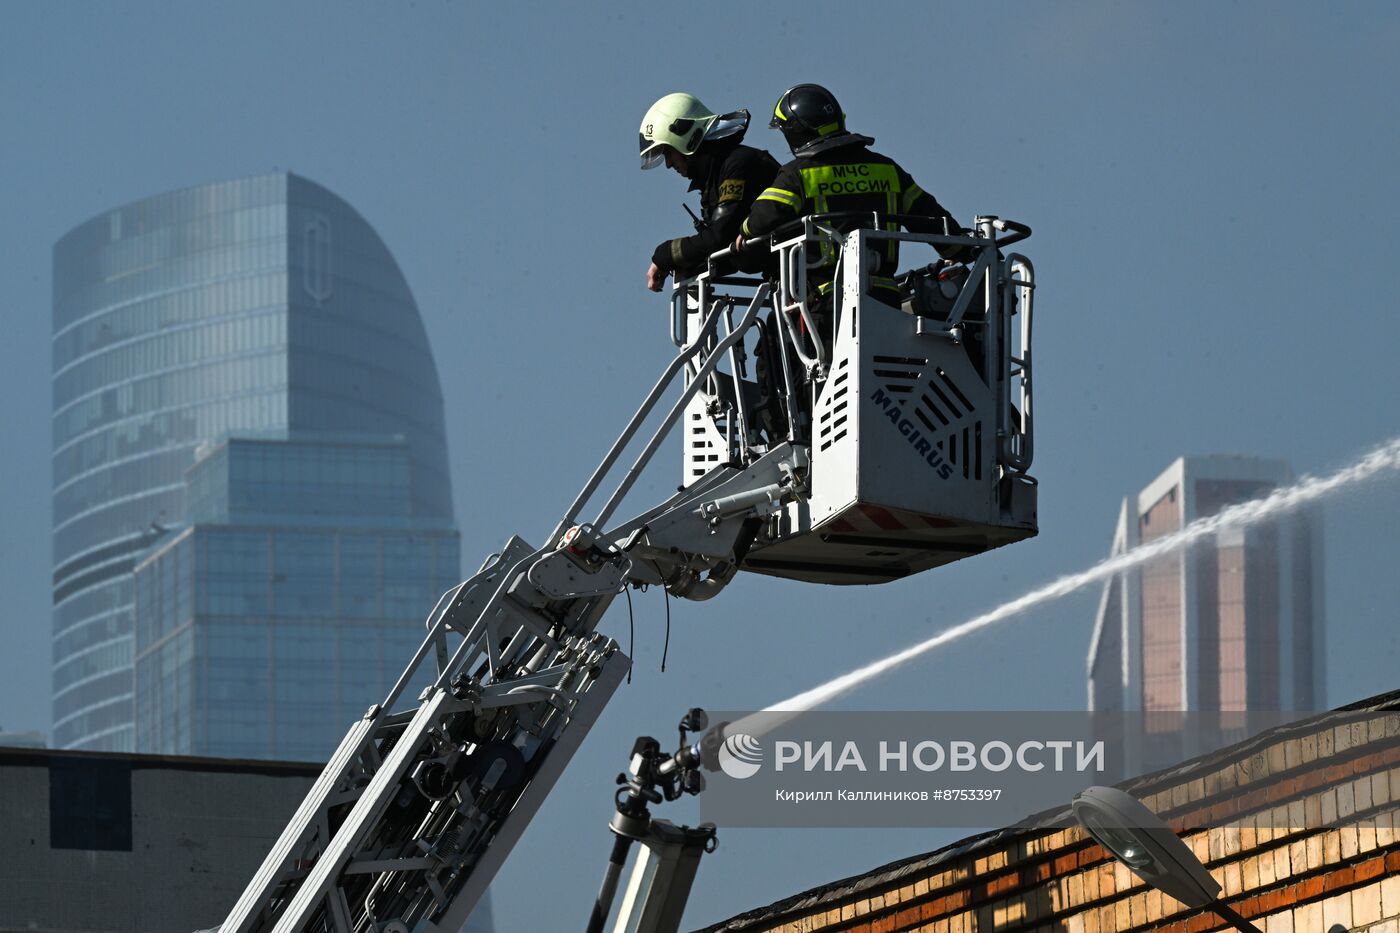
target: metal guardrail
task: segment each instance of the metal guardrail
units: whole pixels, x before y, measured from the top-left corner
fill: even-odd
[[[723,271],[736,259],[732,246],[712,254],[704,272],[675,282],[671,310],[671,339],[678,348],[686,348],[687,316],[706,312],[696,343],[707,339],[718,320],[707,309],[722,302],[731,305],[746,298],[740,294],[769,280],[780,339],[813,382],[823,381],[831,363],[830,352],[813,317],[807,279],[809,251],[813,248],[835,249],[840,258],[849,238],[926,244],[933,247],[967,247],[975,251],[964,285],[945,319],[918,318],[916,333],[940,335],[960,341],[968,327],[986,327],[984,371],[997,379],[998,460],[1007,472],[1025,474],[1033,459],[1033,399],[1032,338],[1034,270],[1030,260],[1020,253],[1002,254],[1003,249],[1032,235],[1028,225],[994,216],[977,216],[973,232],[926,234],[881,228],[891,223],[927,225],[928,217],[847,212],[805,216],[750,244],[752,249],[776,256],[775,273],[768,277],[734,275]],[[743,344],[727,343],[734,386],[732,410],[727,411],[730,454],[742,458],[755,417],[747,408],[740,378]],[[802,414],[797,403],[800,385],[790,367],[788,352],[775,353],[780,363],[790,441]],[[839,282],[842,272],[839,257],[833,278]],[[980,293],[985,303],[980,309],[973,306]],[[711,369],[706,374],[712,379],[724,377]],[[698,378],[697,370],[691,366],[691,380]],[[985,296],[1001,295],[995,304]],[[1020,328],[1012,326],[1019,315]]]

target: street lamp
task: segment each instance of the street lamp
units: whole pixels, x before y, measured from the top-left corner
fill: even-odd
[[[1262,933],[1219,898],[1221,888],[1184,842],[1155,814],[1131,795],[1113,787],[1093,786],[1077,794],[1072,802],[1073,815],[1096,841],[1146,883],[1191,907],[1210,909],[1242,933]]]

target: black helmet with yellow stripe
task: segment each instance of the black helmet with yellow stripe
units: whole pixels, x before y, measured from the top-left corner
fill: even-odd
[[[814,84],[799,84],[789,89],[778,99],[769,126],[781,131],[793,152],[815,140],[840,134],[846,131],[844,114],[834,95],[824,87]]]

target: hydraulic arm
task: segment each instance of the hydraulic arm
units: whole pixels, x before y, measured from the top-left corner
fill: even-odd
[[[1028,258],[1001,251],[1031,234],[1025,225],[984,216],[973,231],[944,236],[900,234],[878,217],[846,233],[824,224],[833,217],[803,218],[801,231],[773,246],[777,282],[725,277],[712,269],[677,286],[671,332],[679,351],[542,546],[513,537],[474,576],[445,594],[427,619],[427,635],[391,692],[353,725],[219,930],[229,933],[457,933],[622,678],[631,661],[595,627],[626,586],[659,585],[678,597],[702,601],[721,591],[740,568],[817,583],[880,583],[1035,535],[1037,482],[1031,477],[1031,311],[1035,277]],[[665,763],[635,771],[635,791],[614,827],[620,841],[598,911],[615,889],[624,839],[638,840],[687,887],[704,838],[669,835],[641,817],[658,781],[671,787]],[[954,245],[973,249],[977,259],[957,276],[910,274],[902,307],[870,297],[871,257],[892,239],[923,248]],[[624,522],[613,516],[675,423],[684,418],[684,486],[666,501]],[[812,316],[804,262],[814,246],[839,250],[839,315],[828,334]],[[580,518],[680,373],[685,386],[590,522]],[[631,892],[626,912],[662,924],[680,920],[677,902]],[[771,298],[772,313],[751,351],[763,364],[761,379],[747,380],[745,337],[754,333]],[[662,760],[651,746],[640,763]]]
[[[222,933],[321,931],[337,933],[402,933],[459,929],[631,663],[614,642],[594,630],[612,601],[626,585],[661,585],[682,598],[707,599],[729,582],[764,517],[805,494],[807,448],[784,442],[746,466],[722,465],[660,505],[628,521],[608,526],[612,514],[689,400],[753,323],[768,291],[762,287],[739,322],[721,335],[717,303],[701,337],[682,349],[542,548],[513,537],[476,575],[445,594],[429,617],[427,636],[389,695],[351,728],[221,928]],[[690,367],[687,386],[591,524],[576,519],[682,366]]]

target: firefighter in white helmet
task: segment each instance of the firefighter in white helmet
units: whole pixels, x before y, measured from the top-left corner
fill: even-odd
[[[701,209],[694,235],[662,241],[653,253],[646,280],[647,288],[659,292],[670,274],[690,275],[703,269],[708,255],[733,243],[756,197],[772,183],[779,166],[775,159],[765,151],[741,145],[750,117],[745,109],[717,116],[690,93],[671,93],[658,100],[645,114],[639,130],[641,167],[646,170],[663,164],[690,180],[690,191],[700,191]]]

